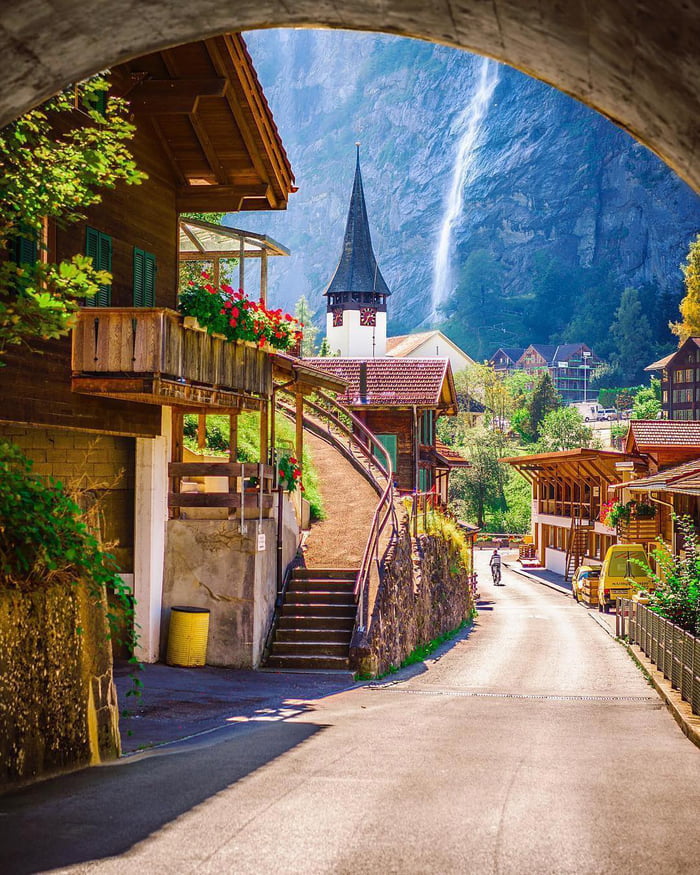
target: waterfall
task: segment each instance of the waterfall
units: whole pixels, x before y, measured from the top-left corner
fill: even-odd
[[[462,211],[464,188],[473,178],[476,150],[491,99],[499,78],[499,65],[484,57],[479,72],[479,78],[474,92],[453,127],[462,131],[457,147],[450,186],[445,198],[433,270],[432,307],[430,319],[435,319],[439,306],[447,300],[454,289],[450,259],[450,250],[453,228]]]

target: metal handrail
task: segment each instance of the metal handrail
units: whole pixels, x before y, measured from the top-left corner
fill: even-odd
[[[365,632],[368,621],[368,594],[371,571],[373,562],[379,567],[381,559],[379,555],[380,539],[388,523],[392,524],[392,537],[396,536],[398,528],[394,498],[393,469],[390,454],[379,440],[353,412],[322,391],[317,391],[316,398],[322,399],[324,406],[304,396],[304,404],[326,424],[329,441],[337,446],[340,441],[333,428],[340,432],[348,443],[348,448],[357,450],[365,458],[367,465],[366,474],[381,494],[374,512],[366,545],[356,579],[354,590],[357,606],[355,631]],[[286,416],[292,411],[278,399],[277,405]],[[348,417],[353,427],[345,424],[340,417]],[[377,477],[373,469],[385,480],[383,485]],[[289,394],[294,394],[290,389],[282,388]]]

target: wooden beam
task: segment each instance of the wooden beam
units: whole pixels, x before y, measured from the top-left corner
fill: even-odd
[[[295,448],[298,465],[302,472],[303,477],[303,411],[304,402],[303,395],[298,389],[295,393],[295,417],[296,439],[296,444]]]
[[[244,290],[245,288],[245,243],[243,238],[241,238],[239,244],[239,289]]]
[[[268,271],[268,254],[266,250],[262,249],[260,253],[261,262],[260,265],[261,270],[260,275],[260,296],[266,307],[267,303],[267,293]]]
[[[171,433],[171,461],[177,463],[181,463],[183,458],[184,448],[184,415],[182,411],[176,408],[172,408]],[[181,478],[177,476],[170,477],[170,494],[177,495],[181,489]],[[179,518],[180,513],[178,508],[173,508],[171,514],[173,518]]]
[[[269,421],[268,412],[269,408],[267,398],[262,403],[260,413],[260,461],[267,464],[269,446],[268,442],[269,438]]]
[[[195,112],[198,99],[203,96],[223,97],[228,83],[225,78],[203,78],[205,79],[145,80],[131,91],[129,98],[131,111],[135,113],[146,113],[150,115],[181,114],[190,114]]]
[[[198,448],[203,450],[206,446],[206,422],[207,418],[206,413],[200,413],[198,416]]]
[[[257,184],[245,185],[192,185],[182,186],[177,189],[177,208],[179,212],[219,211],[239,211],[244,208],[244,202],[250,199],[256,203],[247,209],[269,208],[260,205],[267,186],[261,186]]]
[[[241,507],[241,494],[237,492],[228,492],[226,493],[170,493],[168,497],[168,503],[175,513],[181,507],[213,507],[233,509]],[[273,502],[273,496],[264,494],[260,496],[256,493],[251,492],[245,495],[245,508],[250,509],[257,509],[260,497],[264,509],[271,509]],[[251,471],[254,466],[250,465]]]
[[[187,115],[207,161],[216,179],[219,184],[226,185],[229,181],[229,177],[227,172],[217,153],[216,149],[207,131],[196,112],[192,112]]]

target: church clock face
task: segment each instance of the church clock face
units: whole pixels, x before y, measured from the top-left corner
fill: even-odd
[[[334,308],[332,312],[333,318],[333,327],[339,327],[343,325],[343,308]]]
[[[377,311],[376,308],[368,307],[364,307],[360,309],[360,325],[373,327],[376,326],[376,315]]]

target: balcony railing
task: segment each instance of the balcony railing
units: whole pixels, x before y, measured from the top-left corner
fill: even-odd
[[[231,343],[202,331],[185,328],[181,314],[165,308],[82,308],[73,332],[72,357],[73,391],[159,405],[174,404],[196,408],[258,408],[260,398],[272,396],[272,369],[271,356],[249,343]]]
[[[266,517],[273,505],[274,477],[274,467],[260,463],[204,462],[174,462],[169,464],[170,490],[168,497],[169,514],[171,518],[181,516],[202,518],[207,516],[200,509],[221,509],[224,516],[231,518],[243,508],[243,518]],[[192,509],[199,509],[199,513],[192,513]]]
[[[596,503],[565,500],[549,499],[539,499],[538,504],[538,513],[557,516],[594,521],[597,517],[599,511]]]

